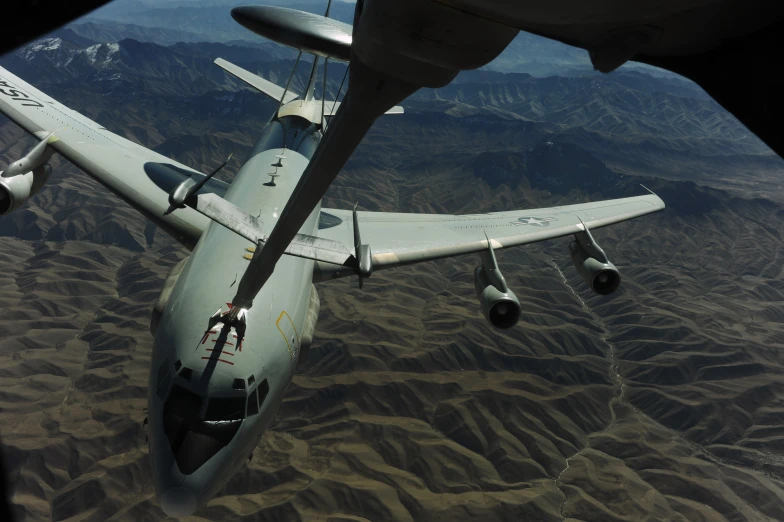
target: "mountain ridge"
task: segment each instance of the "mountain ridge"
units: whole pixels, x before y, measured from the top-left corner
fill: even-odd
[[[639,182],[658,193],[669,206],[664,212],[593,232],[625,280],[617,293],[606,298],[589,292],[569,260],[567,239],[497,251],[499,266],[524,307],[521,322],[514,330],[495,331],[479,313],[471,273],[480,260],[469,255],[372,274],[360,292],[352,278],[317,285],[322,305],[314,346],[286,394],[280,412],[250,461],[198,515],[203,519],[527,520],[772,521],[784,519],[783,399],[784,210],[776,192],[723,187],[728,172],[710,164],[731,158],[716,142],[696,137],[690,127],[653,126],[636,147],[622,148],[618,128],[598,118],[588,130],[578,121],[526,117],[502,106],[410,100],[405,115],[380,118],[325,196],[324,207],[380,211],[471,213],[554,206],[646,193]],[[17,516],[34,519],[155,520],[163,516],[154,498],[143,426],[152,340],[148,332],[150,312],[167,272],[188,253],[128,206],[56,155],[49,184],[21,209],[0,221],[0,416]],[[208,72],[211,46],[121,46],[105,68],[104,48],[61,66],[50,42],[28,60],[25,48],[1,61],[27,70],[23,78],[116,132],[205,172],[235,153],[223,179],[230,180],[276,103]],[[579,86],[645,97],[651,94],[608,79],[545,80],[516,76],[513,80],[540,86],[543,114],[555,113]],[[656,167],[674,163],[675,150],[695,156],[681,161],[725,176],[652,176],[617,165],[657,160]],[[0,125],[0,155],[5,165],[35,142],[5,120]],[[282,78],[293,61],[250,64]],[[627,98],[605,95],[604,108],[626,107]],[[628,107],[623,113],[627,126],[644,127]],[[707,105],[697,97],[682,110]],[[703,114],[685,114],[696,121],[712,121]]]

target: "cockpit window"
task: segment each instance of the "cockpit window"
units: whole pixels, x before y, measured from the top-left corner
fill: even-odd
[[[175,385],[169,398],[166,403],[166,407],[176,411],[178,416],[187,419],[198,419],[200,413],[202,397],[180,386]]]
[[[221,398],[216,398],[210,398],[205,416],[205,421],[226,421],[239,420],[243,419],[245,410],[245,397]]]
[[[269,386],[268,382],[265,378],[258,387],[257,387],[249,394],[247,408],[247,417],[258,413],[269,392]]]
[[[204,420],[200,417],[203,401],[203,397],[175,384],[164,405],[163,415],[164,429],[179,470],[186,475],[192,474],[224,447],[230,443],[240,427],[245,409],[245,401],[244,397],[234,398],[213,398],[209,400],[206,414]]]
[[[258,391],[259,407],[261,407],[269,392],[269,385],[267,379],[264,379],[258,387]]]
[[[247,416],[249,416],[257,414],[259,410],[258,405],[258,388],[256,388],[249,394],[247,408]]]

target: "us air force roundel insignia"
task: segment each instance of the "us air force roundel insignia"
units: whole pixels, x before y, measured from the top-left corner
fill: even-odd
[[[557,219],[553,217],[519,217],[517,221],[512,223],[515,225],[528,225],[541,227],[548,226],[551,221],[555,221]]]

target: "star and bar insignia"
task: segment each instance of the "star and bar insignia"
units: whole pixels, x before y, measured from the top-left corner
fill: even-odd
[[[553,217],[529,217],[520,217],[515,221],[511,224],[518,225],[527,225],[536,226],[540,227],[549,226],[550,222],[557,219]]]

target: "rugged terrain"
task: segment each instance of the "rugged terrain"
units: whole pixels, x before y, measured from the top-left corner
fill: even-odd
[[[411,212],[474,212],[528,208],[644,193],[639,182],[656,191],[669,204],[666,212],[595,233],[625,277],[620,291],[611,297],[593,296],[570,264],[565,239],[499,253],[502,271],[524,306],[524,318],[516,328],[499,333],[480,316],[470,274],[478,259],[467,257],[374,274],[360,291],[353,279],[319,285],[322,307],[315,346],[254,458],[194,520],[321,520],[784,521],[784,282],[781,271],[784,224],[779,160],[717,105],[689,84],[629,72],[605,77],[539,78],[478,72],[441,91],[420,93],[406,104],[408,115],[383,119],[374,127],[329,193],[325,206]],[[16,513],[26,520],[159,520],[142,426],[150,354],[149,313],[168,268],[188,253],[65,161],[54,159],[55,175],[45,190],[0,225],[0,422]],[[274,79],[284,76],[292,63],[210,43],[160,47],[124,39],[113,45],[71,37],[30,46],[0,63],[116,132],[203,170],[213,167],[232,151],[242,159],[274,105],[224,77],[210,62],[216,55],[233,52],[233,59]],[[19,156],[32,142],[5,119],[0,127],[0,152],[4,163]]]

